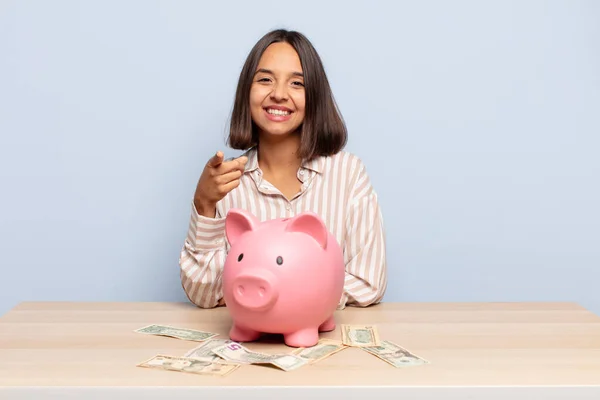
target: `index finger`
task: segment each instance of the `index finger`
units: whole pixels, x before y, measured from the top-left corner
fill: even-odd
[[[233,157],[229,158],[222,163],[222,167],[224,171],[225,172],[229,172],[236,169],[240,169],[243,172],[245,165],[248,160],[248,156],[241,156],[237,158]]]
[[[223,153],[220,151],[218,151],[214,156],[210,158],[207,164],[210,166],[215,167],[219,166],[223,161]]]

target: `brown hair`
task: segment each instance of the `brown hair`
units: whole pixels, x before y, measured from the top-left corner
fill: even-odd
[[[249,102],[250,89],[258,63],[263,53],[269,45],[279,42],[285,42],[291,45],[299,55],[304,77],[305,97],[305,116],[301,126],[301,142],[298,155],[303,159],[310,160],[317,156],[325,156],[332,155],[340,151],[345,145],[347,141],[347,130],[332,93],[321,59],[312,44],[305,36],[298,32],[279,29],[270,32],[263,36],[255,45],[250,52],[241,71],[237,87],[231,118],[228,145],[234,149],[246,150],[258,143],[258,135],[256,127],[251,118]]]

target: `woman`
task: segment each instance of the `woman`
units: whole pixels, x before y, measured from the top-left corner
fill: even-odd
[[[358,157],[342,150],[347,140],[346,128],[337,108],[320,58],[310,42],[301,33],[276,29],[262,37],[252,49],[240,74],[231,121],[228,143],[233,149],[246,150],[242,157],[224,162],[222,152],[217,152],[207,163],[198,182],[193,200],[190,227],[179,258],[182,286],[191,302],[202,308],[224,305],[222,290],[222,270],[229,247],[225,234],[225,217],[230,208],[244,208],[261,220],[293,216],[309,209],[321,217],[344,251],[346,271],[344,290],[337,309],[343,309],[346,305],[366,306],[380,302],[386,289],[387,281],[384,228],[376,194],[371,184],[364,165]]]

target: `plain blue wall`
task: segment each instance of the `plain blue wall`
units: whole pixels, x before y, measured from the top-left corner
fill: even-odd
[[[227,1],[213,2],[187,1],[3,1],[0,11],[0,314],[25,300],[187,301],[180,284],[177,258],[187,230],[192,195],[204,163],[218,149],[222,149],[238,74],[251,45],[270,29],[284,27],[304,31],[320,52],[351,134],[347,149],[359,155],[365,162],[381,200],[387,233],[390,282],[385,301],[575,301],[600,314],[600,53],[600,4],[593,1],[418,1],[392,2],[303,1],[299,3]]]

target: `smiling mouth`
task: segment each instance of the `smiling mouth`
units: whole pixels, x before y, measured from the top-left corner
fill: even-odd
[[[272,115],[281,116],[286,116],[291,114],[291,112],[289,111],[282,110],[276,109],[268,108],[267,107],[266,112]]]

